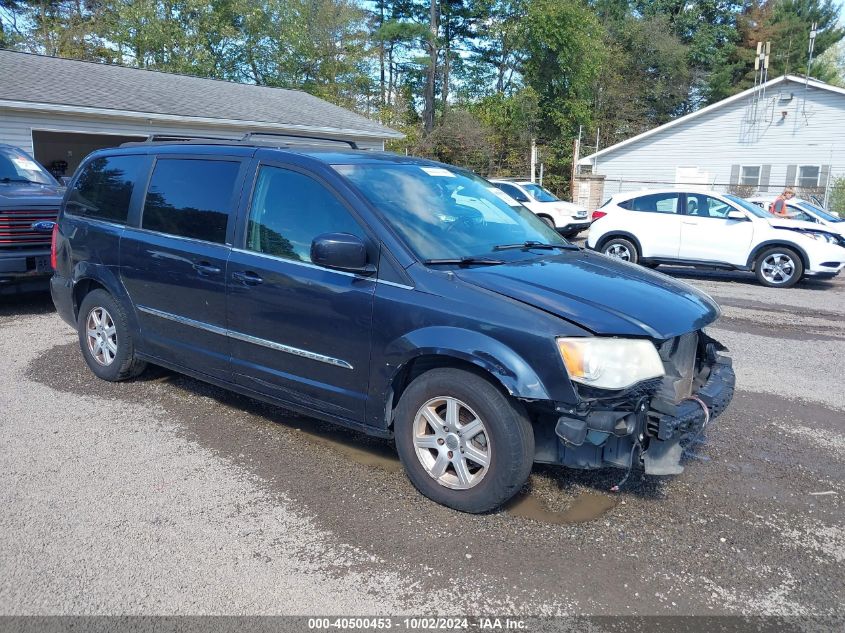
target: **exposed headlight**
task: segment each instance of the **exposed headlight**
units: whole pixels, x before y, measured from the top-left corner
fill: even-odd
[[[594,387],[613,390],[624,389],[644,380],[664,375],[664,368],[656,348],[650,341],[641,339],[626,339],[594,337],[582,338],[558,338],[557,343],[563,360],[571,380]]]
[[[818,232],[806,232],[805,235],[814,239],[838,245],[839,241],[836,236],[828,233]]]

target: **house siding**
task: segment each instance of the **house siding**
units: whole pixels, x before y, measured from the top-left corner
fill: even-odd
[[[824,175],[829,174],[834,177],[845,174],[845,95],[787,80],[769,88],[757,105],[757,116],[754,117],[754,95],[738,100],[597,157],[593,157],[594,173],[605,175],[605,194],[673,184],[699,184],[725,191],[737,182],[740,166],[761,166],[759,193],[766,193],[764,180],[768,179],[768,193],[776,193],[785,186],[794,184],[799,164],[819,166]],[[697,168],[700,181],[693,183],[677,183],[678,168],[682,174],[690,174],[690,168]]]
[[[200,136],[205,135],[238,138],[248,131],[258,131],[248,126],[214,125],[190,125],[157,121],[146,123],[142,120],[100,116],[89,116],[78,114],[57,114],[0,108],[0,142],[16,146],[32,154],[33,150],[32,130],[42,130],[99,134],[134,135],[147,136],[151,134],[190,135]],[[383,150],[383,140],[370,138],[331,135],[331,136],[355,141],[360,148]],[[276,127],[273,132],[297,134],[296,130],[286,130],[282,127]]]

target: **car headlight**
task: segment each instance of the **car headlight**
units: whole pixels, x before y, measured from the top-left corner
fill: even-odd
[[[834,244],[838,244],[839,240],[833,235],[828,233],[818,232],[807,232],[806,234],[807,236],[820,241],[823,241]]]
[[[627,339],[594,337],[574,338],[557,338],[557,344],[565,366],[571,380],[594,387],[613,390],[624,389],[644,380],[664,376],[664,368],[656,348],[652,342],[642,339]]]

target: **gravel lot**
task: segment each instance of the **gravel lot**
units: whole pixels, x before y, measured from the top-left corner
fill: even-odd
[[[666,270],[710,292],[724,306],[724,318],[709,332],[732,349],[740,389],[731,408],[689,454],[684,474],[666,480],[635,475],[618,495],[607,491],[623,474],[615,469],[590,473],[537,466],[522,495],[506,509],[484,516],[462,515],[421,498],[404,477],[390,443],[324,425],[163,370],[152,370],[133,383],[111,384],[95,380],[80,357],[74,333],[54,313],[48,297],[0,298],[0,614],[472,614],[719,614],[842,615],[845,611],[845,513],[843,507],[845,464],[845,280],[806,283],[792,290],[766,290],[746,275]]]

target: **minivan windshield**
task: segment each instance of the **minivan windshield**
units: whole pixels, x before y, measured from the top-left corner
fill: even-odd
[[[0,183],[31,183],[58,186],[58,182],[36,162],[23,152],[12,148],[0,148]]]
[[[350,180],[422,260],[459,260],[469,258],[489,258],[486,263],[497,262],[505,245],[510,249],[526,243],[567,247],[571,245],[530,211],[485,180],[461,169],[437,165],[364,163],[333,165],[336,171]]]
[[[724,197],[758,217],[770,219],[773,217],[769,212],[754,204],[747,201],[747,200],[731,194],[725,194]]]
[[[560,200],[550,192],[541,186],[533,183],[528,183],[520,185],[537,201],[540,202],[555,202]]]

